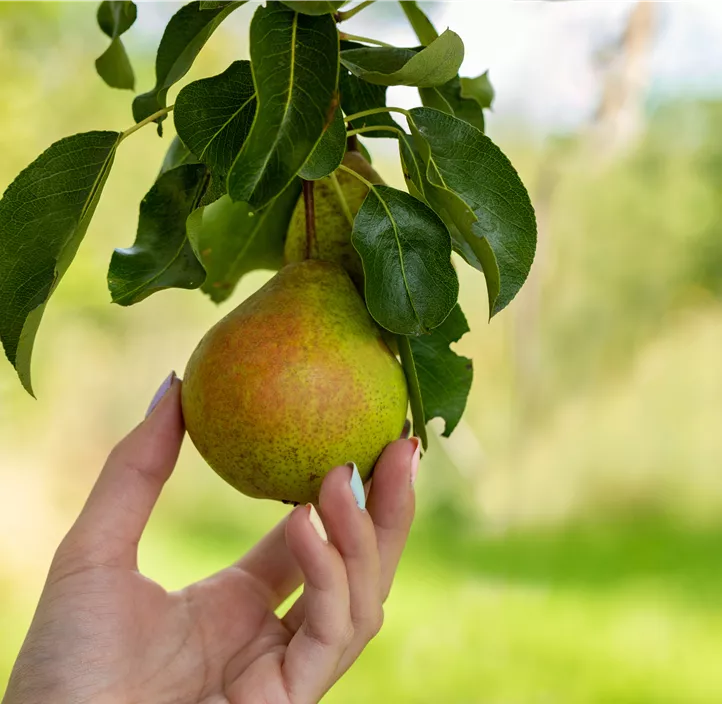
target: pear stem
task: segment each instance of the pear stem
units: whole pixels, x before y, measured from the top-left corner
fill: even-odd
[[[306,259],[313,259],[314,246],[316,237],[315,216],[314,185],[314,181],[303,180],[302,183],[305,213],[306,235]]]

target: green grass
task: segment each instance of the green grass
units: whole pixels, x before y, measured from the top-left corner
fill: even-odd
[[[472,534],[452,513],[422,516],[414,532],[386,610],[386,626],[355,666],[324,700],[333,704],[401,703],[405,704],[718,704],[722,699],[722,670],[717,666],[722,639],[722,564],[717,558],[722,540],[722,527],[685,527],[661,516],[645,515],[612,523],[571,526],[563,530],[524,532],[496,536]],[[220,518],[211,523],[157,524],[143,550],[149,570],[164,583],[176,585],[225,565],[256,539],[253,528],[231,527]]]

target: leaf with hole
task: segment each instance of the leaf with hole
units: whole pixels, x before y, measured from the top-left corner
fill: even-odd
[[[283,265],[284,244],[290,220],[301,190],[300,180],[295,180],[275,199],[260,211],[253,211],[247,203],[234,202],[227,196],[204,208],[198,208],[188,219],[188,234],[207,273],[206,279],[201,288],[214,302],[219,303],[227,299],[243,276],[251,271],[260,269],[277,270]]]
[[[25,389],[32,394],[30,365],[34,340],[48,300],[70,265],[86,232],[111,168],[121,135],[116,132],[96,132],[78,134],[56,142],[17,176],[0,201],[0,334],[7,358],[14,366]]]
[[[207,165],[218,179],[225,179],[233,161],[243,145],[252,125],[256,108],[255,90],[250,61],[235,61],[221,74],[193,82],[182,89],[177,98],[174,111],[174,123],[179,136],[197,158]]]
[[[346,150],[346,128],[341,109],[337,108],[330,125],[300,171],[301,178],[308,180],[320,180],[335,171],[342,161]]]
[[[438,216],[425,204],[408,194],[387,186],[377,185],[370,189],[354,221],[352,241],[362,260],[365,279],[365,296],[369,312],[380,325],[397,334],[416,335],[425,333],[441,324],[456,302],[458,294],[458,279],[450,261],[451,241],[447,228]]]
[[[450,115],[428,108],[414,108],[409,113],[409,123],[417,149],[426,168],[424,188],[427,200],[447,224],[453,224],[465,243],[458,249],[472,265],[483,270],[487,280],[490,315],[495,315],[512,300],[527,278],[534,256],[536,244],[536,222],[533,208],[526,190],[516,171],[502,151],[484,134],[469,124]]]
[[[418,380],[423,406],[423,414],[426,422],[435,417],[441,417],[445,422],[444,436],[448,437],[456,427],[464,411],[473,379],[473,366],[471,360],[455,353],[450,347],[469,331],[469,326],[458,303],[443,323],[427,335],[408,338]]]
[[[348,49],[341,52],[341,63],[352,73],[368,82],[384,86],[401,85],[423,87],[440,85],[450,80],[456,75],[464,57],[464,47],[461,38],[451,30],[447,30],[426,47],[419,50],[390,47],[369,47]]]
[[[108,285],[113,302],[126,306],[137,303],[154,293],[169,288],[195,289],[199,287],[205,279],[205,270],[199,261],[187,236],[186,221],[191,212],[197,207],[208,180],[208,170],[204,164],[185,164],[172,169],[161,175],[141,203],[136,240],[130,248],[116,249],[112,256],[108,276]]]
[[[104,0],[99,6],[97,14],[97,22],[103,32],[112,40],[106,51],[95,61],[96,69],[101,78],[111,87],[122,89],[134,90],[135,81],[132,67],[124,46],[120,38],[135,22],[137,15],[137,8],[134,2],[127,0],[118,1],[112,0]]]
[[[286,188],[296,176],[321,139],[338,104],[338,64],[339,38],[334,20],[330,15],[312,16],[296,13],[279,3],[271,3],[255,11],[250,30],[250,52],[258,103],[255,118],[249,134],[235,160],[228,175],[228,194],[236,201],[246,202],[256,209],[263,207]]]
[[[166,27],[157,51],[155,67],[156,83],[152,90],[136,97],[133,102],[133,115],[136,122],[140,122],[166,107],[167,91],[188,72],[200,51],[221,22],[234,10],[243,5],[243,1],[226,3],[213,9],[201,9],[199,2],[194,1],[180,8],[173,16]],[[159,135],[163,133],[161,122],[166,118],[162,116],[157,119]]]

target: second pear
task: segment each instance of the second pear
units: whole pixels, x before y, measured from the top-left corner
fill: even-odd
[[[315,227],[316,235],[310,258],[334,262],[343,266],[359,290],[363,289],[363,270],[360,258],[351,242],[352,228],[332,179],[328,177],[314,182]],[[284,257],[287,264],[307,259],[304,202],[301,196],[292,215],[284,250]],[[352,219],[357,214],[368,192],[368,187],[352,175],[340,169],[334,173]],[[383,184],[382,179],[359,151],[346,152],[342,163],[373,184]]]

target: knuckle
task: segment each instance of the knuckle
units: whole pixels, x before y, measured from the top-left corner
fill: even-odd
[[[362,631],[366,640],[371,640],[379,633],[383,625],[384,619],[384,613],[382,605],[378,604],[376,608],[365,620],[362,628],[358,629]]]
[[[86,553],[86,548],[82,540],[72,532],[65,536],[57,548],[52,560],[49,572],[49,581],[54,582],[61,581],[67,577],[78,573],[84,570],[87,566]]]
[[[385,616],[383,607],[380,603],[372,620],[371,627],[371,638],[375,637],[381,630],[383,626]]]

